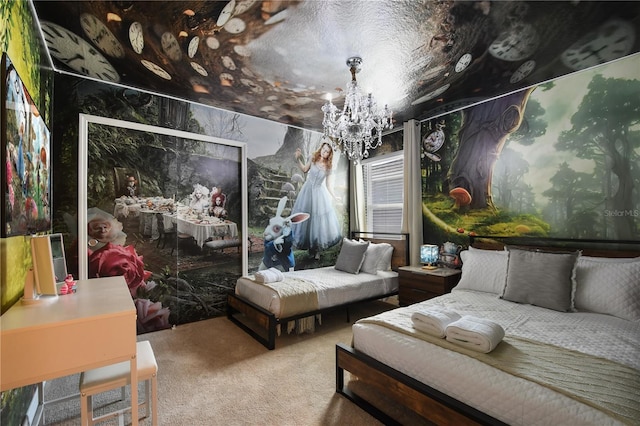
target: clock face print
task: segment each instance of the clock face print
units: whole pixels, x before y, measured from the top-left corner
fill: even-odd
[[[528,60],[519,66],[510,77],[510,83],[514,84],[522,80],[528,76],[534,70],[536,66],[536,62],[533,60]]]
[[[431,99],[436,97],[445,92],[450,86],[448,83],[423,96],[415,100],[410,104],[412,105],[417,105]]]
[[[141,62],[147,69],[151,71],[158,76],[164,79],[169,80],[172,78],[170,74],[162,68],[154,63],[146,60],[141,60]]]
[[[455,66],[455,71],[459,73],[460,72],[464,71],[469,65],[470,64],[472,59],[472,55],[470,53],[466,53],[459,59]]]
[[[443,131],[439,126],[438,129],[426,136],[423,140],[423,147],[425,151],[429,153],[433,153],[439,150],[442,146],[445,140],[445,136]]]
[[[507,61],[519,61],[528,57],[536,51],[539,45],[539,37],[536,31],[531,25],[523,23],[517,23],[508,31],[501,33],[495,41],[491,43],[488,50],[491,55],[499,59]]]
[[[162,33],[161,42],[162,48],[165,53],[171,60],[175,61],[179,61],[182,57],[182,53],[178,42],[176,38],[173,34],[169,32]]]
[[[203,67],[199,64],[195,62],[190,62],[190,64],[194,70],[204,77],[208,76],[208,73],[204,67]]]
[[[195,55],[197,51],[199,44],[199,40],[200,40],[198,36],[194,36],[190,41],[188,47],[188,54],[189,58],[193,58]]]
[[[123,46],[105,24],[92,14],[85,13],[80,16],[80,23],[87,37],[104,53],[109,56],[116,58],[123,58],[125,55]]]
[[[242,32],[246,29],[246,25],[244,21],[242,19],[238,18],[233,18],[227,22],[224,26],[224,29],[228,32],[232,34],[238,34]]]
[[[236,5],[236,0],[232,0],[227,3],[227,4],[223,9],[220,14],[217,20],[216,24],[219,28],[223,26],[228,22],[232,15]]]
[[[114,82],[119,82],[120,76],[104,56],[95,48],[78,35],[56,24],[44,21],[42,21],[41,25],[45,40],[52,56],[64,63],[75,71],[93,78]]]
[[[627,21],[619,19],[611,19],[600,26],[598,29],[587,34],[571,46],[561,54],[561,60],[564,65],[573,70],[580,70],[619,58],[628,54],[633,47],[635,40],[635,30],[633,25]]]
[[[136,53],[141,54],[143,50],[144,46],[144,42],[143,29],[141,22],[133,22],[129,28],[129,38],[131,45],[133,49]]]

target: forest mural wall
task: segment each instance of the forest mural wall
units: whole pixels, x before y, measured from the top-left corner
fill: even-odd
[[[422,152],[424,241],[441,243],[450,240],[463,244],[468,243],[468,234],[614,240],[638,240],[640,236],[640,82],[640,56],[636,55],[619,61],[585,71],[424,122]]]

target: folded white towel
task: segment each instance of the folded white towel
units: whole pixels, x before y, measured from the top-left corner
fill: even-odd
[[[437,337],[444,338],[446,326],[462,317],[459,314],[453,311],[438,307],[430,307],[414,312],[411,317],[414,328],[423,332]]]
[[[284,276],[282,272],[276,268],[273,267],[266,270],[257,271],[255,274],[255,281],[259,283],[269,283],[276,282],[284,280]]]
[[[448,325],[445,331],[447,341],[451,342],[482,353],[487,353],[493,350],[500,342],[504,337],[505,333],[503,328],[498,324],[488,319],[475,317],[465,314],[462,318]]]

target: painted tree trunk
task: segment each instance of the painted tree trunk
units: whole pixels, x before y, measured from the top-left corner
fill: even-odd
[[[514,93],[463,111],[462,126],[459,135],[459,147],[448,174],[448,179],[450,190],[449,194],[456,201],[455,208],[464,208],[475,209],[494,208],[491,196],[491,182],[494,165],[500,154],[508,135],[517,130],[522,122],[523,114],[529,96],[533,88],[527,90]]]

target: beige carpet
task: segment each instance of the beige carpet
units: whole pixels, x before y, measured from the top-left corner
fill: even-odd
[[[164,330],[139,336],[139,340],[150,340],[159,366],[158,385],[159,400],[158,405],[160,425],[373,425],[381,424],[345,398],[335,393],[335,343],[351,343],[351,324],[346,322],[345,310],[339,310],[324,314],[314,334],[278,336],[275,350],[269,351],[243,331],[224,317],[181,325],[172,330]],[[46,424],[65,425],[79,425],[79,403],[75,400],[69,403],[48,405],[45,411]],[[49,382],[45,389],[45,398],[49,400],[77,390],[77,375]],[[351,307],[351,321],[393,308],[388,302],[370,302]],[[118,394],[114,393],[96,401],[96,407],[115,399]],[[150,425],[146,419],[141,425]]]

